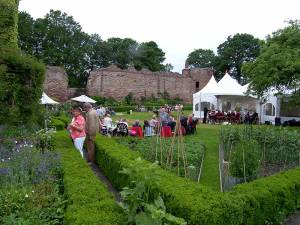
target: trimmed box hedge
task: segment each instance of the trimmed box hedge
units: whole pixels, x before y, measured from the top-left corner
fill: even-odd
[[[246,184],[237,185],[233,191],[224,193],[213,191],[209,188],[183,178],[178,177],[174,174],[157,166],[156,172],[160,180],[158,185],[153,184],[150,188],[153,193],[160,192],[165,202],[168,211],[177,216],[185,219],[189,224],[200,225],[248,225],[271,224],[279,224],[289,214],[295,211],[300,205],[300,169],[298,168],[272,176],[254,181]],[[136,167],[135,160],[141,156],[138,153],[134,152],[119,144],[114,140],[100,135],[96,140],[96,158],[97,162],[103,170],[106,176],[109,178],[116,188],[121,188],[128,185],[130,181],[135,179],[119,173],[122,168]],[[144,168],[152,164],[148,161],[142,160],[143,168],[140,168],[141,173],[139,178],[143,178],[147,172]]]
[[[55,134],[55,149],[61,154],[64,173],[63,181],[64,185],[64,190],[68,200],[68,204],[65,213],[65,224],[78,225],[114,225],[123,224],[123,221],[127,220],[122,210],[114,200],[112,194],[108,192],[107,187],[99,181],[87,164],[82,158],[78,151],[76,151],[69,137],[65,131],[60,131]]]

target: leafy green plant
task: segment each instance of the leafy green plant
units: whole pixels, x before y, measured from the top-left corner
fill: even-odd
[[[252,141],[240,141],[236,143],[232,150],[232,152],[230,160],[230,173],[234,176],[239,178],[243,178],[245,182],[248,181],[252,180],[256,178],[259,172],[260,164],[260,157],[261,157],[258,143],[254,140],[250,140]]]
[[[122,199],[121,206],[128,216],[128,224],[145,225],[163,225],[161,224],[185,225],[187,224],[184,219],[176,217],[166,212],[166,208],[164,202],[159,193],[151,194],[149,187],[156,184],[159,180],[155,172],[155,166],[149,166],[148,168],[144,166],[148,172],[146,176],[138,181],[131,181],[131,187],[124,187],[121,193]],[[130,177],[134,177],[138,178],[137,174],[139,171],[135,168],[141,168],[138,166],[134,166],[130,168],[132,169],[125,168],[120,172]],[[138,158],[134,164],[139,164],[143,162]]]

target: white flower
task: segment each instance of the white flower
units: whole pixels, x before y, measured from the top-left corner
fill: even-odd
[[[32,194],[33,193],[36,191],[32,190]]]
[[[19,142],[15,141],[16,144]]]
[[[29,197],[27,193],[25,196],[25,198],[28,198]]]

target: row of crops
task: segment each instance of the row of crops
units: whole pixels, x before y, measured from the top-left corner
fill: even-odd
[[[175,173],[179,176],[186,177],[198,182],[200,181],[201,173],[202,166],[206,149],[205,144],[192,136],[188,136],[184,137],[180,136],[176,136],[171,138],[162,138],[158,136],[153,137],[149,137],[140,139],[129,137],[118,138],[118,142],[132,150],[137,151],[141,154],[143,158],[149,161],[158,163],[164,168],[171,171]]]
[[[221,171],[223,183],[229,182],[227,185],[231,187],[231,183],[251,181],[259,177],[266,176],[285,170],[292,168],[300,164],[300,133],[295,130],[289,130],[285,128],[278,128],[263,126],[226,126],[221,129],[220,136],[220,153]]]

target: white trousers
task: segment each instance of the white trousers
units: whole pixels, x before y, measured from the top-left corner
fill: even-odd
[[[83,154],[83,145],[86,137],[81,137],[73,139],[74,143],[76,149],[79,150],[80,153],[82,157],[84,157]]]

